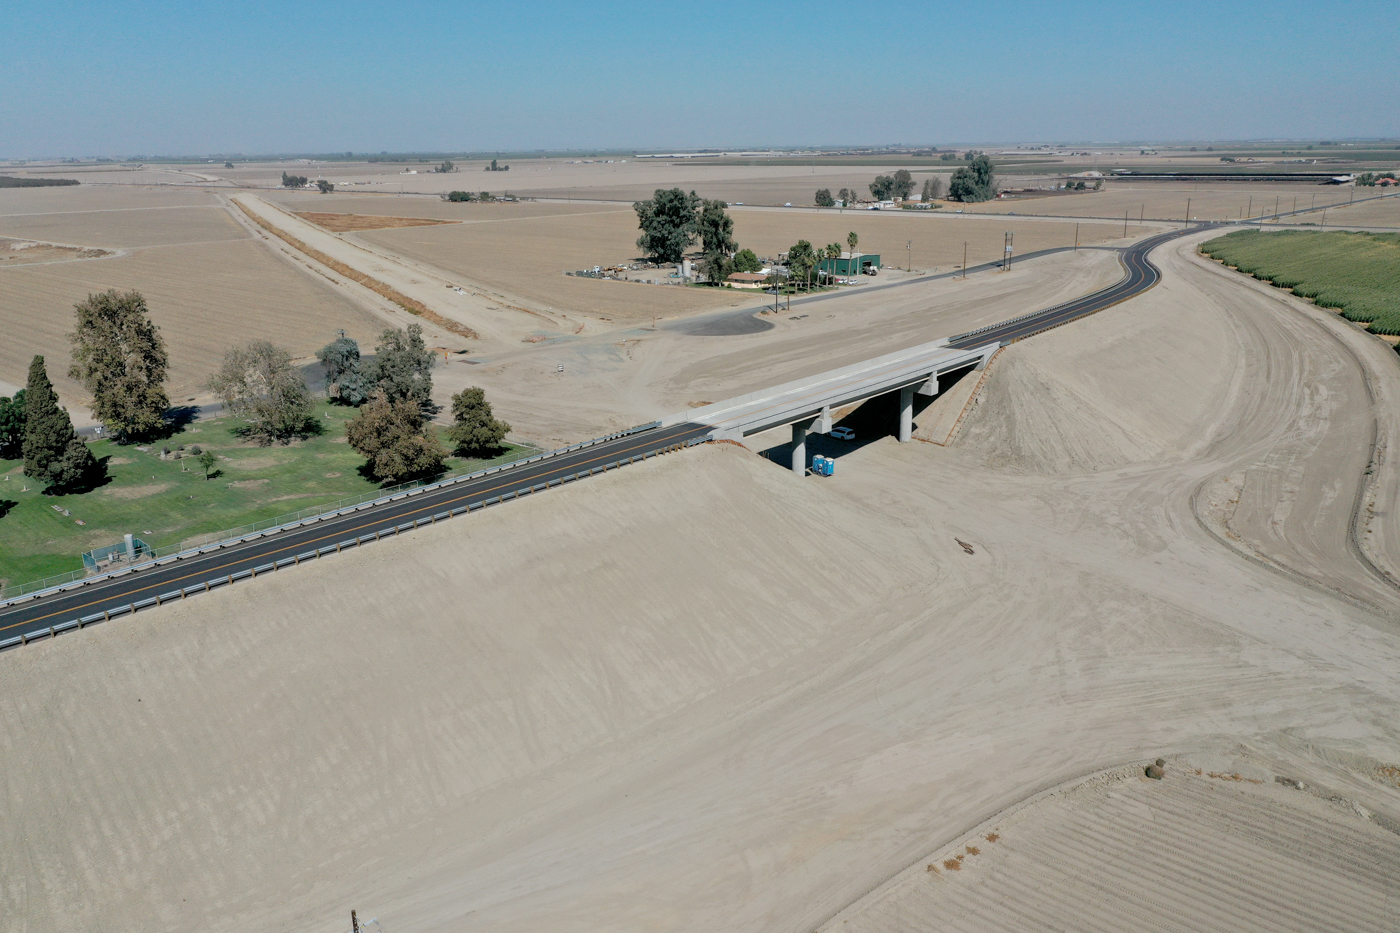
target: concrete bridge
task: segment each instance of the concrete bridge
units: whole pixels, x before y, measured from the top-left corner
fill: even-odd
[[[998,340],[969,347],[953,347],[946,337],[940,340],[667,417],[661,421],[662,428],[687,423],[710,426],[712,438],[736,440],[788,424],[792,426],[792,470],[799,475],[806,474],[806,438],[809,433],[830,433],[833,422],[831,411],[893,392],[899,392],[899,441],[906,442],[912,438],[914,395],[937,396],[940,375],[982,367],[1002,343]]]
[[[911,438],[914,395],[937,395],[939,375],[973,367],[982,368],[999,347],[1081,318],[1120,303],[1157,285],[1161,272],[1147,257],[1155,247],[1181,236],[1221,224],[1201,224],[1194,228],[1153,235],[1121,250],[1119,259],[1125,274],[1117,283],[1071,301],[979,329],[882,356],[854,365],[671,416],[658,423],[665,429],[687,423],[711,429],[709,436],[715,439],[738,439],[788,424],[792,425],[792,471],[804,476],[806,469],[806,434],[831,432],[833,410],[892,392],[899,391],[899,441],[906,442]]]

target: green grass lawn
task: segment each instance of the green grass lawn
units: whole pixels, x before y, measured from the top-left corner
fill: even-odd
[[[1372,332],[1389,335],[1400,334],[1400,235],[1337,231],[1286,231],[1266,232],[1250,230],[1231,233],[1203,243],[1200,251],[1259,279],[1293,291],[1298,296],[1314,299],[1318,305],[1337,309],[1350,320],[1369,323]]]
[[[260,447],[240,439],[233,432],[241,423],[229,417],[191,423],[174,436],[143,451],[102,439],[89,445],[95,456],[106,461],[109,482],[85,494],[44,496],[38,484],[22,476],[22,461],[0,459],[0,585],[19,584],[82,568],[81,554],[92,548],[120,542],[124,533],[132,533],[155,548],[177,545],[189,538],[332,503],[341,498],[372,493],[381,487],[358,472],[365,460],[345,442],[345,425],[356,411],[322,402],[314,414],[324,429],[323,434],[285,446]],[[174,451],[180,446],[199,445],[220,457],[208,481],[187,448],[181,460],[159,458],[164,446]],[[469,471],[531,455],[537,451],[511,445],[495,460],[448,459],[448,470]]]

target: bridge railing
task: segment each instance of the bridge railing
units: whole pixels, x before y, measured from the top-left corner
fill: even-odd
[[[321,547],[179,588],[112,608],[11,637],[0,642],[1,651],[116,618],[209,592],[236,582],[330,556],[411,530],[482,510],[499,504],[662,455],[708,442],[708,437],[690,438],[651,452],[626,457],[527,487],[489,497],[369,534],[352,537]],[[596,439],[550,453],[556,454],[591,446],[604,440]],[[609,436],[613,439],[653,427],[642,426]],[[159,561],[124,570],[121,574],[137,572]],[[498,472],[512,465],[504,465],[475,475]]]
[[[20,603],[36,597],[87,586],[156,564],[214,550],[342,515],[356,509],[380,504],[408,495],[413,495],[509,470],[659,427],[659,422],[653,422],[492,467],[467,473],[450,472],[427,480],[420,480],[341,499],[331,504],[323,504],[273,518],[199,536],[203,540],[192,546],[189,538],[180,543],[150,550],[148,559],[139,564],[90,576],[82,569],[25,583],[0,587],[0,608]]]

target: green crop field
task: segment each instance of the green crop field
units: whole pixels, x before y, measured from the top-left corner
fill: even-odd
[[[1292,290],[1295,295],[1313,299],[1318,305],[1339,310],[1349,320],[1368,323],[1375,334],[1400,335],[1400,234],[1380,234],[1336,231],[1332,232],[1290,231],[1266,232],[1250,230],[1231,233],[1203,243],[1200,251],[1261,280]]]
[[[109,482],[93,490],[75,495],[47,496],[22,474],[22,461],[0,459],[0,586],[24,583],[82,568],[82,552],[121,541],[124,533],[132,533],[154,548],[178,545],[193,537],[270,519],[311,507],[328,506],[343,498],[372,494],[381,487],[358,472],[364,461],[345,441],[345,425],[355,410],[320,402],[315,412],[324,432],[286,446],[259,447],[233,434],[240,422],[228,417],[191,423],[170,439],[145,450],[104,440],[89,445],[96,457],[106,460]],[[490,461],[448,459],[448,470],[468,471],[534,454],[534,449],[508,446],[501,456]],[[188,449],[191,444],[213,451],[219,458],[208,481]],[[175,453],[184,444],[182,460],[160,458],[166,445]]]

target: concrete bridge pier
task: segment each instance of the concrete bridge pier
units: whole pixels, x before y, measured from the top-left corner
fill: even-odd
[[[793,423],[792,430],[791,468],[798,477],[806,476],[806,447],[807,425],[799,423]]]
[[[900,443],[908,443],[912,437],[913,402],[916,386],[908,386],[900,389],[899,400],[899,424],[898,439]]]

